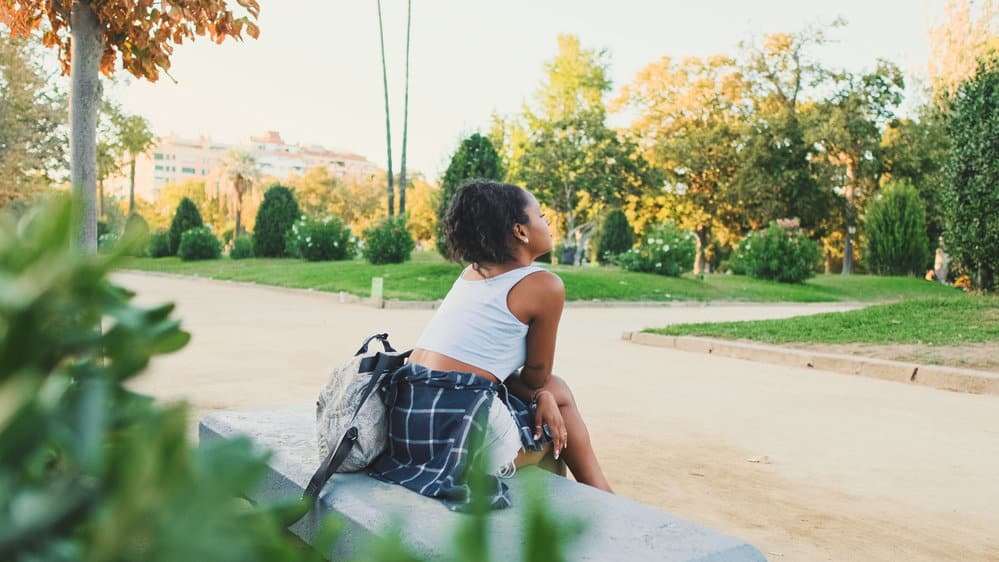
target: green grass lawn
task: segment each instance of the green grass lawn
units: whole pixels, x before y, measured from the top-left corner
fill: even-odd
[[[775,320],[692,324],[680,324],[646,331],[666,335],[691,335],[750,340],[769,343],[810,343],[833,344],[859,343],[874,344],[923,344],[937,346],[947,346],[978,343],[999,342],[999,297],[962,295],[957,298],[927,298],[874,306],[859,310],[836,313],[829,313]]]
[[[702,280],[690,275],[674,278],[650,274],[626,272],[614,267],[579,267],[554,265],[550,268],[564,280],[568,300],[635,301],[691,301],[826,302],[853,300],[869,302],[938,296],[942,298],[960,296],[955,290],[919,279],[894,277],[821,275],[801,285],[789,285],[758,280],[743,276],[709,275]],[[123,269],[162,272],[332,292],[343,291],[364,297],[369,296],[372,277],[383,276],[385,298],[405,300],[435,300],[442,299],[461,270],[461,266],[443,261],[434,251],[414,252],[412,261],[402,264],[375,266],[361,260],[334,262],[310,262],[287,259],[260,259],[183,262],[176,258],[128,258],[122,265]]]

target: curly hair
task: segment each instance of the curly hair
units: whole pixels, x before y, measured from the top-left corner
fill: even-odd
[[[464,183],[456,192],[445,215],[444,232],[449,255],[453,261],[477,264],[499,264],[513,259],[510,247],[513,224],[527,224],[529,220],[525,208],[529,203],[525,191],[517,186],[484,179],[473,179]]]

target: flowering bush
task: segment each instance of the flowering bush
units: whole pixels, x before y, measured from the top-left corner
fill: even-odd
[[[328,216],[321,220],[312,220],[303,215],[293,224],[286,237],[285,245],[289,253],[294,256],[303,258],[309,261],[322,261],[352,259],[356,254],[356,242],[349,227],[344,224],[336,217]]]
[[[370,228],[364,232],[364,256],[371,264],[401,263],[409,259],[411,253],[415,247],[414,241],[406,226],[406,216],[398,216],[389,218],[378,225]]]
[[[815,274],[815,267],[821,256],[817,244],[801,229],[797,219],[779,219],[770,223],[767,229],[749,233],[740,243],[732,262],[732,271],[742,271],[755,278],[771,280],[787,283],[801,283]]]
[[[647,272],[670,276],[678,276],[682,273],[692,268],[696,249],[696,245],[693,233],[680,229],[672,221],[653,228],[637,248],[632,249],[620,254],[618,259],[622,268],[629,271]]]

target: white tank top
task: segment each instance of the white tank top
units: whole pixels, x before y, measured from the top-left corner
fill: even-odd
[[[545,269],[533,265],[514,269],[488,279],[478,280],[466,280],[459,276],[414,347],[433,351],[487,371],[502,381],[523,365],[526,359],[526,335],[529,327],[512,314],[507,305],[507,297],[510,290],[526,276]]]

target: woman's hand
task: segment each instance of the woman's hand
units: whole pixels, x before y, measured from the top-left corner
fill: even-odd
[[[562,451],[567,447],[567,430],[554,395],[550,391],[542,390],[536,394],[537,406],[535,414],[535,440],[540,440],[543,426],[547,425],[553,439],[554,457],[557,461]]]

